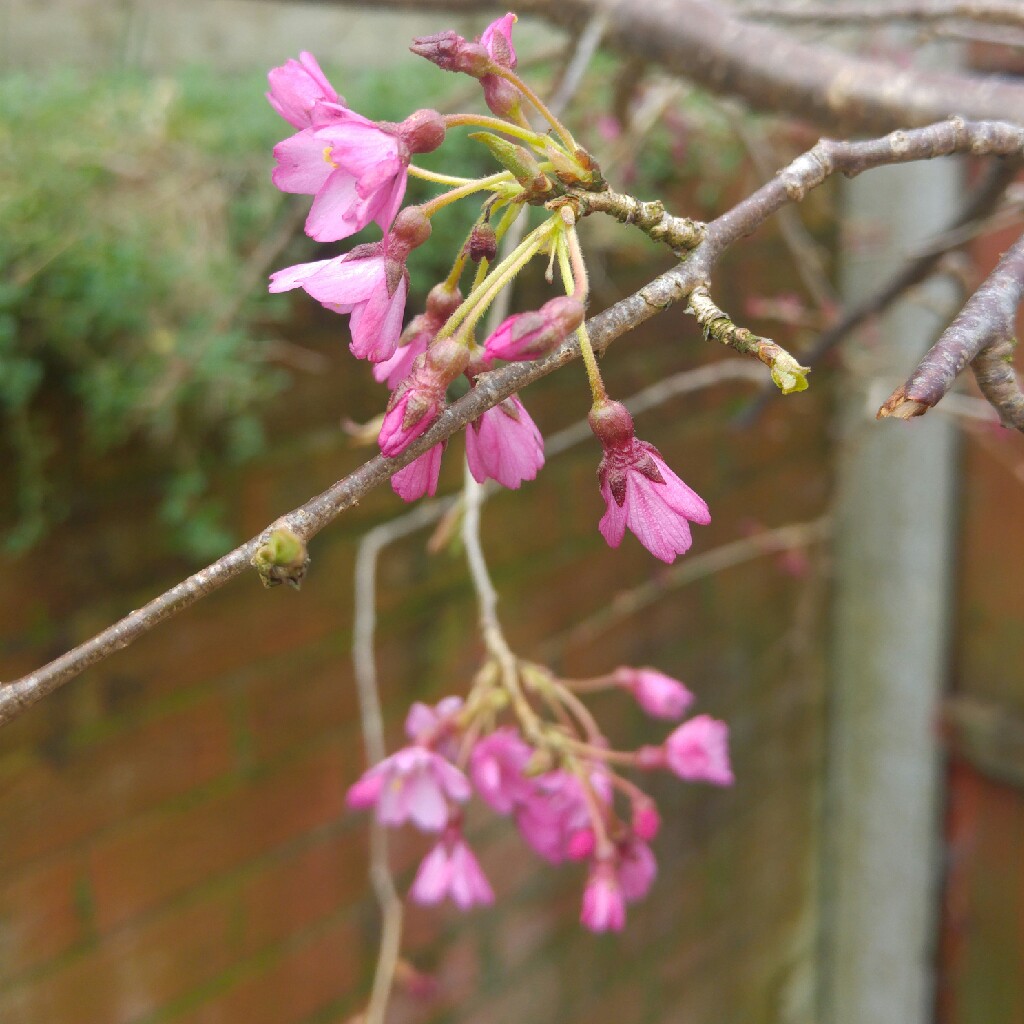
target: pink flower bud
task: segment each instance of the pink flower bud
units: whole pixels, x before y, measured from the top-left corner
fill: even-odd
[[[517,56],[512,43],[512,27],[518,19],[514,13],[510,12],[491,23],[480,36],[479,42],[485,49],[494,62],[502,67],[510,70],[515,68],[517,64]]]
[[[616,683],[631,692],[639,705],[645,712],[653,717],[673,720],[680,719],[693,702],[693,694],[680,682],[662,673],[650,668],[639,669],[626,667],[621,667],[615,673]]]
[[[638,838],[647,841],[654,839],[660,830],[661,820],[656,806],[653,801],[646,798],[634,800],[632,807],[632,828]]]
[[[388,457],[396,456],[428,429],[439,414],[444,404],[444,384],[438,381],[434,375],[424,372],[421,363],[419,369],[415,366],[407,382],[392,394],[382,425],[378,440],[382,454]],[[417,358],[417,364],[426,357]]]
[[[399,124],[397,130],[399,135],[411,153],[416,154],[434,152],[444,141],[446,133],[446,123],[443,115],[432,109],[422,109],[416,111]]]
[[[582,323],[585,311],[581,302],[569,296],[554,298],[543,305],[540,310],[514,315],[505,320],[486,340],[484,347],[488,356],[512,361],[534,359],[549,352]]]
[[[434,63],[443,70],[468,74],[477,78],[488,73],[491,68],[491,59],[485,47],[479,43],[471,43],[453,31],[448,30],[427,36],[415,38],[410,48],[412,52]]]
[[[728,725],[704,714],[689,720],[674,730],[666,740],[664,746],[666,762],[669,769],[682,779],[689,781],[706,781],[717,785],[728,786],[733,784],[734,778],[730,765],[728,749]]]
[[[625,923],[625,901],[621,887],[611,864],[602,861],[597,863],[592,870],[584,894],[581,915],[581,923],[593,932],[621,931]]]
[[[630,839],[619,846],[618,853],[619,857],[616,869],[616,874],[623,896],[627,903],[632,903],[644,898],[652,885],[657,872],[657,865],[653,853],[647,843],[636,839]]]
[[[596,839],[593,829],[588,827],[580,830],[571,835],[567,844],[566,853],[569,860],[578,861],[590,858],[596,847]]]

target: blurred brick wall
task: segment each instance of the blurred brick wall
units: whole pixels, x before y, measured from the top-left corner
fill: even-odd
[[[405,510],[391,491],[377,491],[315,539],[311,573],[301,592],[264,591],[253,576],[239,579],[51,696],[0,735],[0,1019],[6,1024],[145,1024],[168,1021],[292,1024],[342,1020],[359,1008],[376,952],[377,916],[366,883],[365,822],[343,810],[343,792],[364,766],[349,659],[353,556],[365,528]],[[470,829],[499,897],[495,909],[474,915],[411,909],[405,946],[415,964],[440,976],[440,997],[427,1006],[399,997],[393,1021],[637,1024],[809,1021],[815,917],[814,866],[822,685],[817,656],[822,596],[813,573],[793,573],[792,559],[760,558],[667,594],[655,607],[608,627],[596,642],[568,646],[551,638],[628,589],[664,572],[631,538],[612,553],[597,534],[596,444],[560,456],[533,484],[487,503],[483,529],[510,641],[526,657],[545,651],[566,674],[601,672],[620,663],[653,664],[688,681],[702,710],[730,721],[739,786],[729,791],[657,781],[666,824],[656,844],[662,877],[621,938],[595,938],[579,929],[580,871],[540,866],[504,824],[476,811]],[[31,669],[175,581],[187,569],[153,543],[147,477],[129,458],[91,468],[75,521],[30,558],[9,567],[0,589],[0,679]],[[820,515],[829,483],[822,394],[810,393],[773,410],[756,433],[735,433],[726,426],[742,391],[735,384],[645,413],[638,427],[713,507],[714,523],[696,531],[695,555],[758,529]],[[337,430],[339,417],[368,418],[384,394],[345,352],[337,322],[321,321],[299,302],[296,312],[310,320],[301,339],[330,358],[330,372],[301,380],[276,411],[273,449],[255,470],[223,479],[220,491],[240,536],[249,536],[362,461]],[[474,604],[460,556],[426,554],[422,534],[386,550],[380,562],[378,655],[392,742],[410,701],[460,690],[479,661]],[[683,317],[670,314],[618,345],[605,362],[612,393],[624,396],[660,376],[719,356]],[[545,433],[578,420],[587,408],[583,374],[568,372],[538,384],[524,398]],[[622,743],[655,741],[666,730],[645,722],[628,701],[605,698],[598,710]],[[404,886],[426,845],[418,836],[396,838],[395,859]],[[461,440],[447,452],[441,491],[458,487]]]

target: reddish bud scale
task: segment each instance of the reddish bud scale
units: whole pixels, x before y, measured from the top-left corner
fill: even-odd
[[[471,43],[453,31],[449,30],[427,36],[415,38],[410,48],[412,52],[434,63],[443,70],[459,73],[466,73],[478,79],[492,70],[492,61],[485,47],[479,43]]]
[[[471,233],[467,246],[468,255],[475,263],[484,260],[493,261],[497,253],[497,241],[494,229],[487,223],[475,225]]]

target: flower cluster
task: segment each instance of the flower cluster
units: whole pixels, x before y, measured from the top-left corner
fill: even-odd
[[[495,813],[510,818],[529,847],[548,863],[587,862],[587,876],[580,921],[593,931],[616,931],[624,927],[626,906],[645,898],[656,876],[656,860],[650,844],[660,829],[660,817],[652,798],[613,770],[612,764],[628,764],[640,770],[666,770],[687,781],[701,781],[723,786],[732,784],[725,724],[702,714],[678,725],[660,745],[642,747],[632,753],[613,751],[592,723],[585,741],[568,738],[564,730],[547,726],[525,703],[518,708],[518,723],[485,727],[494,721],[496,668],[486,666],[466,702],[450,696],[433,708],[417,702],[405,721],[409,744],[367,771],[348,791],[349,807],[374,810],[382,825],[396,826],[408,823],[438,837],[419,867],[409,893],[414,901],[430,905],[449,898],[461,909],[493,903],[494,893],[463,833],[464,807],[473,792]],[[680,682],[652,669],[621,668],[606,677],[583,681],[557,680],[538,666],[522,665],[520,675],[524,690],[580,713],[577,691],[616,687],[631,693],[643,709],[657,718],[679,720],[694,699]],[[617,793],[630,812],[621,816],[616,807]]]
[[[497,244],[527,205],[540,205],[571,192],[606,189],[596,163],[518,75],[512,29],[517,17],[511,12],[491,23],[475,42],[449,31],[415,39],[411,50],[446,70],[477,78],[492,117],[419,109],[399,123],[376,122],[351,109],[330,83],[314,57],[306,52],[269,72],[268,102],[296,131],[275,147],[273,181],[282,191],[313,196],[304,230],[316,241],[335,243],[376,223],[383,237],[354,247],[344,255],[289,267],[271,275],[271,292],[301,288],[330,310],[350,316],[351,353],[373,364],[373,376],[392,389],[378,440],[383,456],[396,458],[428,432],[445,410],[447,388],[464,375],[471,387],[499,361],[532,360],[545,356],[575,333],[584,352],[594,398],[590,421],[604,448],[598,479],[606,507],[599,529],[611,547],[619,546],[627,526],[656,557],[670,562],[690,546],[689,522],[708,523],[707,505],[672,472],[655,449],[634,437],[627,412],[607,397],[586,333],[587,274],[570,204],[549,207],[549,219],[500,260]],[[544,463],[543,436],[516,395],[483,412],[466,430],[466,456],[472,476],[514,488],[535,478]],[[409,253],[429,239],[431,218],[452,203],[482,196],[481,212],[448,277],[431,289],[424,312],[405,325]],[[535,309],[513,314],[480,341],[476,327],[497,296],[535,256],[560,266],[565,292]],[[503,169],[486,178],[468,179],[420,169],[412,158],[439,149],[452,127],[484,128],[473,137],[484,143]],[[407,502],[436,492],[445,443],[439,441],[392,474],[392,488]],[[401,208],[410,174],[451,188],[421,206]],[[534,132],[527,115],[530,109],[548,122],[551,132]],[[467,266],[476,266],[474,282],[464,298],[459,285]]]

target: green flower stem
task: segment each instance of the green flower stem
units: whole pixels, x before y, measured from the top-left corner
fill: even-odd
[[[438,339],[453,335],[464,323],[464,331],[470,331],[486,310],[499,291],[510,282],[543,245],[558,221],[553,217],[528,234],[523,240],[501,263],[496,266],[480,288],[475,288],[461,305],[452,315],[438,334]]]
[[[565,234],[559,238],[558,257],[566,293],[585,301],[588,291],[586,271],[575,228],[570,226]],[[581,352],[595,405],[607,401],[607,394],[585,323],[577,329],[577,336],[580,340]]]
[[[467,184],[474,180],[469,178],[448,175],[432,171],[418,166],[414,164],[409,164],[407,169],[409,174],[413,176],[430,182],[452,186],[459,186]]]
[[[539,151],[544,152],[545,135],[500,119],[482,115],[462,114],[448,115],[445,119],[446,127],[480,127],[513,136],[527,142]]]
[[[487,177],[473,180],[466,184],[453,189],[423,204],[420,209],[429,218],[441,209],[459,200],[482,190],[490,189],[497,185],[512,181],[512,177],[506,170]]]
[[[570,154],[573,154],[580,148],[569,131],[531,88],[511,70],[495,65],[493,71],[497,76],[505,79],[518,88],[548,122],[568,148]]]

